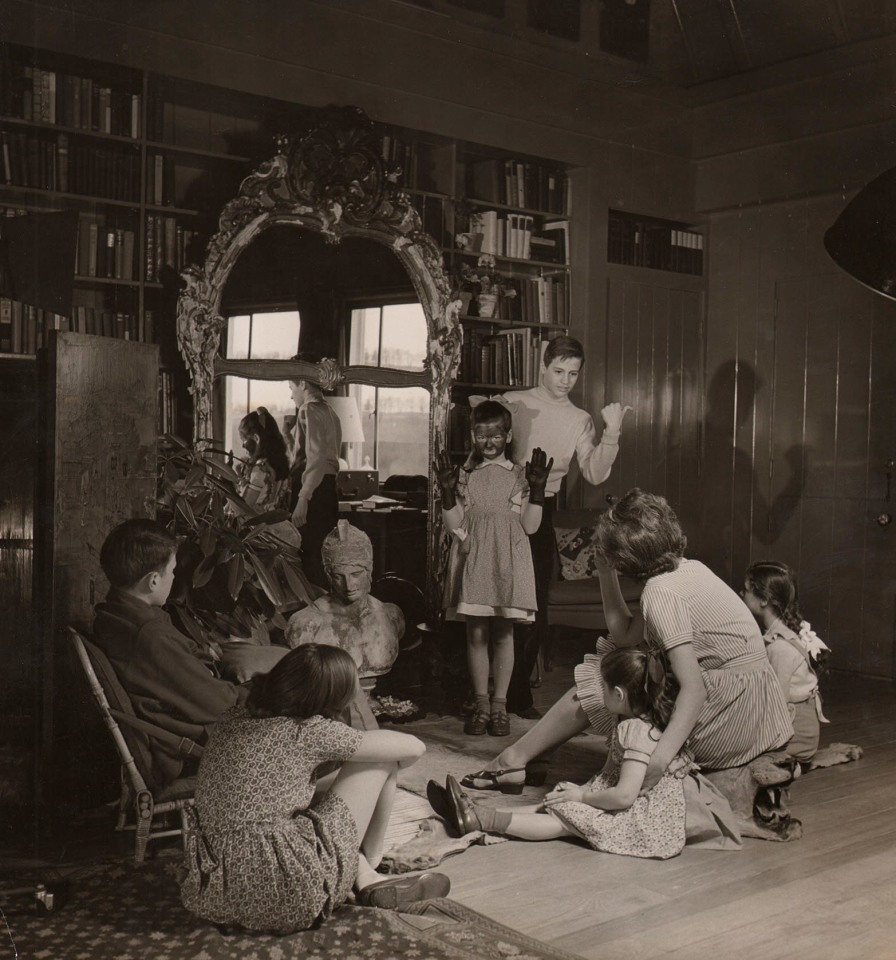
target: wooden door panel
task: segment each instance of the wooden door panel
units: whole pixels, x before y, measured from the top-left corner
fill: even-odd
[[[892,676],[896,619],[896,527],[878,528],[873,517],[886,506],[885,463],[896,445],[896,353],[886,345],[893,336],[894,306],[843,275],[835,274],[783,281],[776,284],[775,363],[773,418],[772,504],[769,514],[776,556],[795,565],[799,573],[803,612],[835,651],[834,666],[882,676]],[[798,497],[788,495],[787,450],[802,442],[803,485]]]

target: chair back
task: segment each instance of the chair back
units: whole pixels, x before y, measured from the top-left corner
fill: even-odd
[[[106,655],[73,628],[68,627],[76,653],[105,724],[111,735],[121,762],[135,791],[145,791],[152,780],[153,763],[147,735],[141,731],[127,727],[123,731],[110,711],[114,710],[125,715],[136,716],[129,697],[121,685]]]

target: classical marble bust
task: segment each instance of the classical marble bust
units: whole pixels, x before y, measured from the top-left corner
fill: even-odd
[[[377,677],[388,672],[395,661],[405,626],[403,613],[396,604],[382,602],[370,595],[373,555],[372,545],[368,536],[345,520],[341,520],[322,542],[321,558],[330,587],[330,591],[290,617],[285,636],[287,644],[292,648],[304,643],[313,642],[335,645],[347,650],[356,660],[363,687],[371,691]]]

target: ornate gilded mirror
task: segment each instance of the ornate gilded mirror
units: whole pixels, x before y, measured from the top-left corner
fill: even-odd
[[[324,109],[316,126],[304,135],[280,142],[277,154],[244,180],[236,197],[226,204],[219,218],[219,229],[209,243],[204,264],[184,271],[185,287],[178,302],[177,341],[190,373],[194,412],[194,441],[204,443],[214,436],[216,382],[225,376],[270,381],[311,380],[326,390],[360,384],[384,388],[424,388],[430,395],[426,461],[428,474],[435,450],[446,448],[450,385],[459,360],[461,334],[457,318],[459,301],[453,301],[437,243],[423,231],[417,211],[396,184],[399,173],[388,168],[381,158],[376,127],[359,108],[345,107]],[[365,269],[387,287],[407,291],[406,301],[416,299],[425,314],[425,355],[417,369],[339,362],[339,336],[318,333],[316,343],[323,358],[315,363],[290,360],[226,359],[220,347],[230,308],[224,302],[238,296],[274,260],[305,263],[304,277],[294,295],[311,310],[328,303],[330,278]],[[435,509],[435,484],[430,481],[428,497],[426,601],[430,614],[439,604],[436,570],[441,534],[440,514]]]

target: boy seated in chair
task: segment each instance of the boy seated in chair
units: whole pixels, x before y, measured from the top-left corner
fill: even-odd
[[[210,726],[230,708],[245,698],[249,688],[216,677],[203,649],[177,629],[162,607],[168,598],[174,578],[177,543],[163,525],[153,520],[136,518],[124,521],[109,533],[100,551],[100,565],[111,585],[105,602],[97,605],[93,631],[95,644],[106,654],[118,678],[131,699],[136,715],[173,733],[204,743]],[[194,771],[184,769],[184,759],[163,744],[151,741],[156,777],[165,784]]]
[[[177,543],[161,523],[148,519],[135,518],[124,521],[109,533],[100,551],[100,565],[111,585],[105,602],[97,605],[93,631],[93,642],[106,654],[138,717],[176,734],[204,744],[212,724],[248,694],[249,686],[216,677],[211,662],[199,644],[179,631],[162,608],[173,585]],[[195,761],[190,759],[185,770],[183,758],[163,744],[151,739],[155,779],[159,786],[195,772]],[[230,663],[239,679],[269,670],[289,649],[272,645],[250,649],[250,660],[235,659]],[[345,721],[362,731],[378,727],[364,695],[359,691],[350,707]]]

